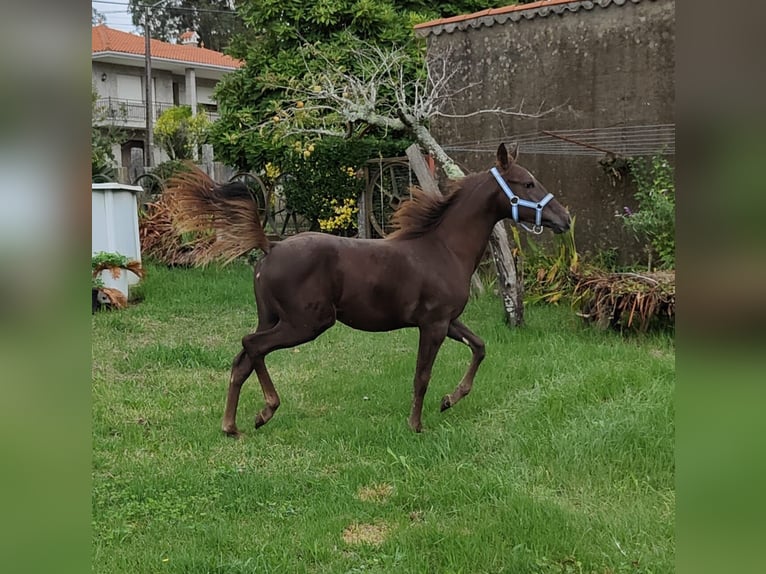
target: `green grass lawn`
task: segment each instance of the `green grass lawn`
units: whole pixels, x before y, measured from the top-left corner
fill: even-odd
[[[439,399],[454,388],[470,362],[469,348],[448,340],[438,356],[423,413],[424,432],[416,435],[407,426],[417,345],[417,331],[367,334],[338,325],[314,342],[270,355],[266,360],[283,404],[271,422],[255,432],[252,425],[263,399],[255,375],[244,385],[237,423],[246,436],[235,441],[219,431],[230,367],[243,335],[256,328],[251,268],[237,264],[224,269],[168,269],[151,265],[141,290],[146,299],[121,311],[99,313],[93,316],[93,571],[107,573],[383,572],[452,573],[669,573],[674,571],[674,342],[667,334],[627,338],[585,327],[567,306],[526,308],[527,327],[511,331],[502,324],[500,301],[490,297],[470,301],[462,320],[486,341],[487,353],[472,393],[451,410],[439,414]]]

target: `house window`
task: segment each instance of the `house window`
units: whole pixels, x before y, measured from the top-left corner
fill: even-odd
[[[206,86],[200,86],[198,85],[196,89],[197,95],[197,99],[198,103],[203,104],[215,104],[215,100],[213,98],[213,94],[214,88]]]
[[[144,96],[142,86],[142,78],[139,76],[126,75],[122,74],[117,74],[117,97],[121,99],[140,101],[144,101]]]

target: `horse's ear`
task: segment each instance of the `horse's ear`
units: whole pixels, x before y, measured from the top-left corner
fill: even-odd
[[[518,143],[514,143],[511,147],[510,151],[508,153],[509,158],[511,163],[516,162],[518,157],[519,150],[519,146]]]
[[[507,170],[511,162],[509,159],[509,155],[506,148],[504,143],[501,143],[498,148],[497,153],[497,166],[503,171]]]

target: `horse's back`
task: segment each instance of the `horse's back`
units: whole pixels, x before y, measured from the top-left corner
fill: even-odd
[[[270,252],[257,263],[255,270],[255,290],[259,305],[265,305],[278,310],[280,315],[310,309],[331,306],[338,319],[351,326],[365,330],[387,330],[403,326],[415,305],[420,285],[408,256],[394,242],[337,237],[327,234],[307,232],[299,234],[274,244]]]
[[[368,331],[382,331],[418,325],[434,316],[459,314],[467,298],[467,288],[455,284],[455,278],[445,273],[437,250],[422,241],[395,241],[347,238],[318,233],[302,233],[275,244],[270,253],[263,258],[256,267],[255,280],[256,296],[259,302],[278,310],[280,316],[305,313],[312,309],[332,310],[338,320],[352,327]]]

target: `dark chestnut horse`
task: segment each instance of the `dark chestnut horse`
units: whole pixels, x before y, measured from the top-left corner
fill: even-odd
[[[450,408],[470,392],[477,371],[485,353],[484,342],[458,320],[468,300],[470,280],[485,251],[494,224],[505,218],[532,225],[537,233],[545,226],[560,234],[570,227],[570,216],[531,173],[516,163],[516,147],[510,154],[502,143],[497,150],[497,166],[488,172],[469,175],[455,182],[447,196],[437,196],[414,189],[412,197],[395,214],[396,231],[385,239],[367,240],[304,232],[278,242],[269,241],[259,221],[257,207],[243,184],[237,182],[219,186],[199,169],[175,178],[168,191],[175,208],[176,223],[181,231],[215,229],[217,238],[209,257],[231,260],[257,247],[265,254],[254,267],[254,287],[258,313],[257,331],[242,338],[242,349],[233,361],[222,430],[229,435],[238,436],[236,416],[241,387],[254,370],[261,385],[266,405],[255,417],[256,429],[269,421],[281,403],[264,361],[269,352],[310,342],[338,321],[356,329],[378,332],[410,327],[419,328],[419,343],[411,411],[408,422],[413,431],[420,432],[422,406],[436,355],[446,337],[468,345],[473,353],[469,368],[455,390],[441,400],[441,411]]]

